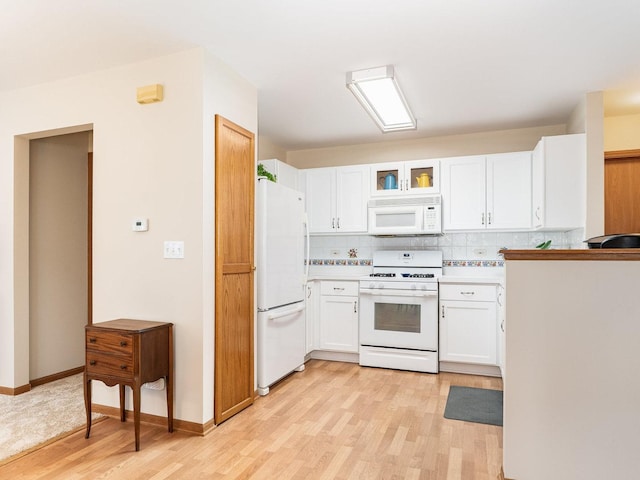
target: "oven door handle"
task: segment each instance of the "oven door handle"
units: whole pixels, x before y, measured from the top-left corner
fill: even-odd
[[[400,290],[372,289],[361,288],[359,291],[361,295],[362,294],[370,295],[375,296],[384,296],[407,297],[438,297],[438,291],[422,291]]]

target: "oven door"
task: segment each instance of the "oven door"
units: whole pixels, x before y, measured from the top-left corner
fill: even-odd
[[[360,344],[363,345],[437,351],[438,341],[438,291],[432,291],[376,289],[360,288]]]

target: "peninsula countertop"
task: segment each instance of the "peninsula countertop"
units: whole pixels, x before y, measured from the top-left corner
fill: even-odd
[[[508,261],[518,260],[549,261],[640,261],[640,249],[550,249],[546,250],[536,249],[529,249],[517,250],[505,249],[500,251],[504,256],[504,259]]]

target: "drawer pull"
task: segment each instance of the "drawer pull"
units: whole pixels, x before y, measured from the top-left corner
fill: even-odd
[[[95,337],[91,337],[90,339],[89,337],[89,342],[92,343],[96,343],[97,339]]]
[[[461,295],[473,295],[476,293],[473,291],[460,291]]]
[[[333,287],[333,290],[336,291],[343,291],[346,289],[343,287]]]
[[[127,368],[127,366],[125,365],[121,365],[120,368],[122,370],[126,370]]]
[[[92,366],[95,366],[97,362],[94,360],[90,360],[89,364]]]
[[[120,346],[123,347],[127,346],[127,342],[125,341],[120,341]]]

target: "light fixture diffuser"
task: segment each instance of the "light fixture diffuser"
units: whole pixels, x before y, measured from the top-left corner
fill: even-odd
[[[346,86],[355,96],[383,132],[417,129],[417,122],[410,110],[402,92],[395,78],[393,65],[384,66],[347,73]]]

